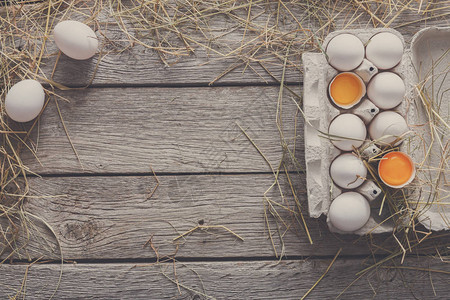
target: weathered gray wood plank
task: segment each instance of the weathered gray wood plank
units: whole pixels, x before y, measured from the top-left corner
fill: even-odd
[[[146,197],[157,184],[152,176],[115,176],[35,178],[29,180],[34,197],[27,200],[26,210],[48,222],[55,232],[62,246],[64,257],[68,259],[111,259],[154,258],[155,254],[151,247],[143,245],[151,238],[160,255],[172,254],[179,244],[178,257],[271,257],[275,255],[266,229],[262,196],[273,182],[273,176],[265,174],[247,175],[215,175],[160,176],[161,184],[151,198]],[[307,222],[314,244],[311,246],[305,233],[285,210],[277,209],[287,224],[293,227],[283,237],[286,257],[333,255],[339,248],[343,248],[342,255],[357,254],[371,254],[365,237],[333,235],[322,221],[307,218]],[[49,237],[50,246],[37,234],[28,248],[29,256],[36,257],[57,258],[59,253],[53,239]],[[222,228],[195,231],[191,235],[174,242],[174,238],[198,225],[223,225],[244,238],[243,242]],[[300,201],[305,205],[304,177],[293,176],[292,180]],[[284,204],[293,208],[292,197],[286,182],[282,179],[281,187],[289,203]],[[269,217],[277,252],[281,254],[281,247],[273,220]],[[381,248],[390,249],[395,243],[382,244],[387,235],[380,235],[373,242]],[[432,253],[447,241],[449,237],[429,244]],[[282,202],[278,190],[274,189],[266,195],[275,201]],[[281,232],[286,231],[281,224]]]
[[[210,262],[176,263],[176,274],[180,287],[178,291],[177,285],[164,276],[162,272],[174,280],[173,264],[138,266],[132,264],[64,264],[61,285],[55,297],[61,299],[205,299],[204,294],[216,299],[298,299],[308,291],[329,265],[330,259],[325,260],[283,261],[278,264],[273,261],[241,262]],[[380,269],[365,276],[351,286],[339,299],[448,299],[448,274],[404,269]],[[358,259],[338,259],[331,268],[329,272],[309,295],[308,299],[334,299],[356,278],[355,274],[369,265]],[[55,287],[59,275],[60,265],[33,265],[28,271],[26,283],[26,294],[29,299],[47,299]],[[2,265],[0,269],[1,286],[0,294],[2,298],[15,295],[20,288],[26,267],[18,265]],[[403,267],[418,267],[437,270],[450,271],[449,265],[435,259],[423,258],[419,261],[413,257],[405,261]]]
[[[104,57],[98,66],[94,79],[93,84],[104,85],[114,84],[127,85],[131,84],[160,85],[172,84],[176,85],[197,84],[209,84],[224,72],[228,73],[217,82],[223,85],[249,83],[274,83],[275,81],[259,64],[254,62],[250,64],[253,69],[246,67],[245,63],[239,57],[225,58],[199,47],[192,56],[177,58],[177,62],[169,67],[165,66],[155,52],[137,44],[127,52],[120,54],[111,53]],[[68,85],[86,85],[94,74],[97,58],[80,63],[64,56],[60,61],[54,76],[55,81]],[[449,24],[448,16],[445,20],[441,18],[398,28],[401,33],[405,35],[405,40],[410,41],[414,33],[427,26],[444,26]],[[300,55],[296,55],[292,57],[296,65],[287,68],[284,81],[293,83],[301,82],[303,77],[300,67],[301,66]],[[277,57],[271,56],[263,61],[263,65],[280,81],[284,63]],[[230,31],[234,24],[230,19],[226,18],[213,25],[211,36],[219,36],[226,32]],[[241,43],[243,30],[237,30],[226,36],[227,43],[222,48],[236,49]],[[410,12],[393,25],[414,21],[420,18],[415,12]],[[49,58],[46,62],[45,73],[50,75],[54,64],[54,58]],[[357,22],[349,28],[369,28],[373,26]],[[316,26],[307,22],[303,27],[317,30]],[[119,32],[109,29],[108,36],[117,36]],[[289,20],[292,25],[287,27],[285,32],[292,30],[293,20]],[[290,53],[301,53],[299,49],[293,49]],[[229,73],[230,67],[235,65],[239,65]],[[226,53],[231,50],[219,50]],[[283,58],[284,52],[278,54]],[[341,24],[335,29],[340,29]],[[302,15],[298,11],[297,16]]]
[[[147,199],[147,195],[157,184],[152,176],[143,177],[76,177],[33,179],[29,180],[34,195],[45,196],[66,195],[65,197],[29,199],[26,207],[27,211],[39,216],[48,222],[56,232],[63,248],[64,257],[68,259],[137,258],[145,258],[156,257],[150,246],[142,247],[151,236],[161,256],[173,253],[179,243],[178,257],[245,257],[274,256],[274,252],[266,232],[264,220],[262,196],[273,182],[273,175],[234,175],[212,176],[205,175],[167,176],[160,177],[161,184],[151,199]],[[344,253],[368,253],[361,242],[358,246],[347,245],[329,233],[325,227],[312,220],[309,223],[315,245],[310,245],[306,236],[298,227],[294,227],[299,236],[289,232],[284,238],[287,255],[329,255],[335,253],[339,247],[346,247]],[[184,239],[174,242],[173,239],[202,222],[206,225],[223,225],[244,238],[243,242],[223,229],[199,230]],[[49,248],[39,239],[40,244],[32,243],[28,251],[38,257],[42,253],[48,255],[44,250]],[[303,178],[297,178],[296,186],[299,196],[304,201]],[[279,193],[275,190],[268,195],[280,201]],[[276,237],[274,237],[279,253],[281,249]],[[284,216],[287,222],[291,222],[286,212]],[[355,240],[355,236],[344,240]],[[287,186],[283,186],[283,190],[287,192]]]
[[[179,27],[183,34],[223,54],[222,56],[191,41],[190,46],[194,51],[188,56],[166,58],[170,66],[166,66],[156,52],[137,43],[131,48],[129,39],[116,25],[116,20],[110,16],[109,7],[105,4],[97,23],[102,44],[102,53],[107,53],[101,60],[97,68],[98,57],[85,61],[75,61],[62,55],[54,76],[55,81],[70,86],[85,86],[96,72],[93,85],[166,85],[207,84],[228,70],[232,70],[218,82],[223,84],[275,82],[272,78],[255,60],[260,60],[277,78],[281,78],[283,59],[290,40],[287,36],[294,37],[295,30],[299,31],[290,53],[292,63],[288,67],[285,80],[289,82],[301,82],[300,55],[305,37],[300,31],[297,23],[287,11],[281,8],[281,14],[277,17],[277,3],[268,4],[264,2],[252,6],[251,14],[254,18],[255,27],[244,25],[248,12],[246,8],[234,11],[232,15],[216,14],[207,19],[208,25],[200,31],[188,21]],[[307,4],[291,3],[286,4],[308,33],[314,33],[315,39],[321,40],[326,31],[347,28],[372,28],[374,25],[365,10],[356,4],[339,13],[337,7],[344,7],[346,1],[336,4],[332,2],[320,13],[322,21],[317,20],[314,16],[305,17]],[[378,17],[388,20],[394,19],[390,26],[398,29],[405,37],[407,41],[421,28],[435,25],[444,26],[449,24],[448,9],[438,9],[443,7],[436,4],[435,12],[425,15],[419,14],[416,9],[397,10],[391,7],[390,15],[382,16],[382,12],[378,11]],[[158,46],[158,41],[150,33],[151,27],[138,33],[136,28],[141,28],[143,24],[133,24],[130,18],[123,18],[128,32],[152,47]],[[42,71],[49,77],[56,62],[57,50],[50,36]],[[162,35],[175,46],[183,46],[176,34],[169,34],[163,31]],[[277,29],[258,37],[265,28],[270,28],[278,18],[279,22]],[[265,49],[266,37],[275,41],[269,46],[277,55],[268,53]],[[236,51],[231,55],[224,56],[251,40],[244,52]],[[86,16],[72,12],[65,17],[85,20]],[[323,24],[332,16],[333,20],[327,27]],[[255,59],[248,59],[253,54]],[[245,63],[250,60],[250,67]],[[417,23],[421,18],[426,20]]]
[[[67,138],[54,102],[51,100],[32,136],[32,140],[38,142],[37,155],[43,165],[42,167],[29,150],[25,149],[22,158],[25,164],[40,174],[53,173],[144,173],[149,173],[151,165],[156,172],[266,172],[270,170],[263,158],[242,132],[237,123],[243,128],[273,165],[277,166],[282,156],[279,133],[276,123],[278,87],[211,87],[207,88],[99,88],[61,92],[62,96],[70,100],[70,104],[60,100],[61,113],[84,169],[79,164]],[[301,116],[296,116],[297,108],[286,91],[282,109],[286,140],[292,147],[294,140],[295,130],[297,130],[296,147],[296,157],[302,165],[303,159],[303,120]],[[16,123],[14,128],[21,131],[22,125]]]

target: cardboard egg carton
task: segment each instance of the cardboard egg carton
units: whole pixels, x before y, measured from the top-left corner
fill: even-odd
[[[368,112],[367,102],[362,101],[356,106],[347,110],[338,108],[331,103],[327,94],[329,82],[339,72],[328,64],[325,54],[321,53],[304,53],[302,57],[304,69],[303,107],[306,119],[305,130],[305,154],[307,177],[307,186],[309,213],[311,217],[318,218],[323,214],[327,215],[332,200],[344,192],[331,181],[329,173],[330,163],[343,152],[334,147],[330,141],[321,132],[327,133],[330,122],[339,114],[351,112],[360,116],[368,124],[364,117]],[[432,145],[428,126],[422,126],[428,120],[421,101],[417,96],[416,88],[417,82],[431,69],[431,64],[442,57],[440,66],[435,67],[435,71],[442,72],[449,66],[450,55],[447,51],[450,47],[450,28],[441,28],[431,27],[419,31],[413,38],[410,49],[405,48],[401,62],[394,69],[386,70],[396,73],[404,80],[407,92],[405,98],[400,105],[392,109],[402,115],[406,120],[413,133],[400,145],[400,150],[409,154],[416,163],[421,163],[425,155],[424,149],[429,146],[439,149],[437,141]],[[429,206],[419,219],[426,228],[434,230],[449,230],[449,219],[445,215],[448,205],[441,205],[437,200],[434,204]],[[430,176],[438,177],[437,172],[428,171],[424,168],[417,171],[416,178],[409,189],[409,200],[425,203],[433,193],[430,185],[422,184]],[[372,209],[369,221],[360,229],[351,233],[361,235],[368,233],[380,233],[392,231],[394,226],[391,220],[386,221],[388,208],[384,207],[384,215],[379,216],[379,209]],[[383,29],[359,30],[348,30],[336,31],[328,35],[324,42],[323,50],[334,36],[344,33],[349,33],[359,37],[365,46],[371,37],[380,32],[390,32],[398,36],[405,45],[402,35],[394,29]],[[381,189],[370,181],[355,190],[361,193],[370,201],[380,201]],[[450,76],[439,76],[434,83],[435,87],[442,82],[441,92],[450,88]],[[441,100],[441,113],[448,114],[450,97],[447,93],[446,99]],[[427,163],[434,166],[439,166],[440,156],[434,155]],[[376,153],[380,150],[375,146],[365,148],[364,154]],[[341,233],[350,233],[340,231],[327,222],[331,231]],[[445,193],[440,196],[441,202],[450,201]],[[446,187],[442,185],[444,192]]]

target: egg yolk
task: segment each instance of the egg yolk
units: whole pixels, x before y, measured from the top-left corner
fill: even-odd
[[[343,73],[337,75],[333,81],[330,86],[330,95],[336,104],[343,105],[349,105],[357,101],[361,97],[362,89],[361,83],[359,79],[355,75],[347,73]]]
[[[379,175],[384,182],[390,185],[394,186],[398,186],[406,183],[411,177],[413,173],[413,166],[410,160],[404,153],[400,152],[390,152],[383,157],[380,162],[378,170],[379,170]]]

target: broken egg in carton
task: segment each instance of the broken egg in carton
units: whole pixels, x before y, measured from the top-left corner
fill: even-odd
[[[367,209],[360,209],[356,217],[352,216],[354,224],[341,223],[335,213],[340,211],[338,204],[354,200],[339,201],[331,208],[332,200],[350,192],[362,195],[366,202],[380,206],[382,190],[374,181],[364,180],[358,187],[344,188],[351,182],[345,175],[362,181],[364,170],[334,169],[334,167],[342,166],[341,156],[353,155],[358,159],[367,160],[380,154],[386,144],[397,144],[402,154],[407,152],[415,162],[423,162],[426,155],[421,151],[433,146],[440,147],[422,125],[429,122],[427,114],[417,93],[416,85],[429,75],[431,67],[439,74],[445,71],[450,60],[450,27],[432,27],[421,30],[413,37],[410,49],[405,49],[403,39],[400,33],[391,29],[347,30],[330,33],[323,45],[327,53],[304,53],[302,57],[304,69],[304,96],[303,105],[307,125],[305,125],[305,152],[309,213],[311,217],[319,218],[323,214],[328,216],[327,222],[331,231],[341,233],[363,234],[389,232],[393,230],[394,224],[389,219],[389,212],[386,208],[381,212],[379,208],[371,208],[367,222],[360,228],[355,230],[367,217]],[[449,207],[427,202],[433,194],[433,188],[419,183],[429,178],[438,176],[439,157],[431,157],[430,162],[433,168],[418,169],[410,168],[417,179],[418,183],[409,186],[405,193],[416,203],[423,201],[428,207],[420,214],[419,221],[427,228],[434,230],[449,230],[449,225],[445,220],[443,211]],[[367,84],[367,95],[350,107],[343,107],[330,98],[330,83],[339,73],[344,71],[357,75]],[[344,119],[356,119],[351,117],[337,118],[345,114],[359,117],[367,130],[366,135],[358,149],[346,150],[337,149],[330,139],[343,144],[342,134],[346,133],[344,127],[337,126],[337,132],[333,129],[328,139],[320,137],[321,133],[329,131],[332,121],[336,124],[343,123]],[[444,90],[448,88],[450,77],[437,75],[432,82],[428,81],[428,85],[442,86]],[[439,106],[441,114],[448,115],[448,100]],[[360,121],[348,121],[357,124],[355,132],[362,127]],[[441,196],[439,201],[449,203],[450,199]],[[376,75],[380,77],[371,85],[370,92],[368,87]],[[365,47],[365,55],[361,55],[361,42]],[[340,57],[347,66],[338,65]],[[396,180],[385,178],[387,185]],[[331,178],[335,175],[344,177],[339,179]],[[331,164],[335,164],[331,172]],[[346,48],[345,41],[349,41]],[[354,49],[348,45],[355,45]]]
[[[305,127],[308,195],[310,216],[317,217],[324,213],[328,216],[327,222],[331,231],[343,233],[352,233],[363,234],[369,232],[383,232],[392,230],[388,225],[378,226],[371,214],[369,202],[377,198],[381,193],[381,189],[372,181],[367,179],[367,169],[362,160],[378,155],[381,151],[373,142],[366,146],[369,137],[376,136],[387,138],[398,134],[403,135],[407,130],[389,130],[392,124],[394,128],[398,120],[390,115],[385,115],[379,110],[401,106],[405,93],[405,84],[399,74],[402,67],[403,40],[400,34],[387,28],[387,31],[373,30],[338,32],[330,34],[325,41],[326,56],[325,54],[304,54],[305,79],[304,92],[305,98],[304,107],[307,118],[310,112],[315,121]],[[393,51],[389,52],[386,46],[381,50],[377,45],[386,31],[390,40],[396,40]],[[318,130],[329,133],[328,139],[323,139],[311,145],[308,140]],[[371,123],[381,114],[381,119],[387,126],[372,126],[372,136],[368,130]],[[375,62],[368,59],[364,45],[372,44],[371,57],[376,57]],[[343,47],[345,42],[356,46],[352,51],[348,51],[349,47]],[[350,152],[360,149],[362,158]],[[402,46],[402,52],[398,55],[398,40]],[[379,59],[384,50],[386,61]],[[364,46],[362,56],[360,44]],[[371,87],[370,96],[368,89],[369,85]],[[310,125],[315,124],[316,128]]]

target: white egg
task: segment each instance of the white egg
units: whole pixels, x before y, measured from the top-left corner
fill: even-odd
[[[41,84],[35,80],[28,79],[19,82],[12,86],[5,98],[5,106],[6,112],[11,119],[18,122],[27,122],[32,120],[38,116],[43,107],[45,99],[45,93]]]
[[[53,31],[56,45],[66,55],[74,59],[81,60],[88,59],[95,55],[98,48],[98,40],[93,30],[87,25],[77,21],[68,20],[60,22],[56,25]]]
[[[403,44],[400,38],[394,34],[389,32],[383,32],[375,35],[370,39],[366,47],[366,55],[367,59],[380,69],[389,69],[394,67],[401,61],[404,49]]]
[[[365,225],[369,219],[370,215],[370,207],[368,201],[360,194],[356,192],[347,192],[340,195],[332,201],[329,209],[328,216],[333,226],[340,230],[348,232],[356,231]]]
[[[402,137],[409,129],[407,124],[404,118],[399,114],[395,112],[391,111],[385,111],[378,114],[372,121],[369,126],[369,133],[371,138],[378,144],[391,144],[400,137]],[[401,144],[401,139],[394,144],[396,145]]]
[[[358,117],[353,114],[341,114],[336,117],[330,124],[329,129],[329,133],[331,141],[336,147],[344,151],[350,151],[361,146],[366,138],[366,128],[364,122]]]
[[[360,39],[355,36],[351,34],[339,34],[330,40],[326,48],[326,52],[328,59],[329,64],[335,68],[340,71],[349,71],[354,69],[358,67],[362,62],[364,58],[364,46]]]
[[[330,175],[335,184],[344,189],[351,189],[359,187],[364,181],[367,175],[367,169],[362,160],[353,154],[349,153],[344,153],[336,158],[331,164],[330,169]]]
[[[402,101],[405,95],[406,90],[404,82],[401,77],[394,73],[390,72],[383,72],[374,76],[370,82],[367,88],[367,94],[370,100],[378,107],[382,109],[390,109],[395,107],[399,105]]]

